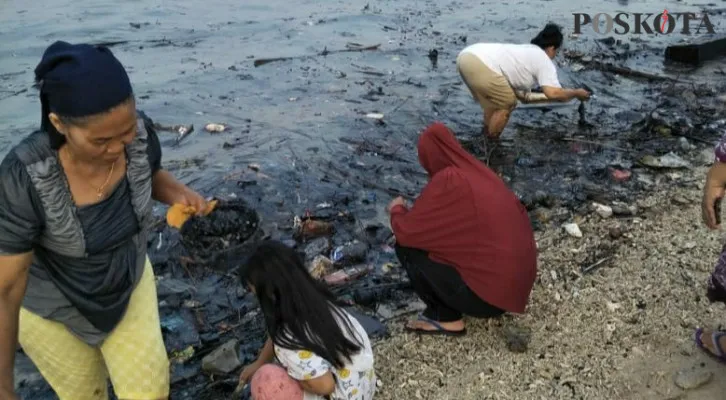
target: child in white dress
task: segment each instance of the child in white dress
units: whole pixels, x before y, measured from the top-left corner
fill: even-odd
[[[277,241],[266,241],[258,247],[247,263],[240,268],[240,278],[256,295],[267,323],[268,339],[257,361],[245,368],[240,377],[242,381],[250,383],[253,400],[372,400],[376,385],[373,354],[369,338],[360,323],[336,303],[335,297],[325,287],[310,276],[298,254],[292,249]],[[276,360],[279,365],[267,364]]]

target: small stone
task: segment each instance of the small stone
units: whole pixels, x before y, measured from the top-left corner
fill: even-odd
[[[241,366],[241,363],[238,356],[239,352],[239,345],[238,340],[234,339],[227,342],[202,359],[202,370],[209,374],[218,374],[222,375],[230,373]]]
[[[529,329],[521,327],[512,326],[508,326],[504,328],[503,333],[505,337],[507,348],[511,351],[517,353],[522,353],[527,351],[528,347],[531,337],[531,333]]]
[[[622,229],[618,226],[614,226],[616,227],[611,227],[609,230],[609,235],[612,239],[616,239],[620,238],[623,234]]]
[[[688,242],[684,244],[684,249],[690,250],[696,247],[697,246],[696,242]]]
[[[672,198],[672,202],[677,205],[686,206],[691,204],[691,201],[681,196],[676,196]]]
[[[578,225],[574,223],[570,223],[563,225],[563,227],[568,234],[573,237],[581,238],[584,236],[583,235]]]
[[[704,165],[708,166],[713,164],[715,160],[715,155],[713,149],[706,149],[702,150],[699,157],[699,161]]]
[[[682,369],[675,374],[674,379],[674,383],[680,388],[684,390],[689,390],[698,388],[710,382],[713,377],[713,372],[705,369],[700,366],[693,366]]]
[[[318,256],[324,254],[328,254],[332,247],[330,240],[326,237],[322,237],[310,241],[306,246],[304,250],[305,256],[305,260],[308,261],[315,259]]]
[[[637,206],[633,205],[629,205],[625,203],[619,202],[613,202],[611,209],[615,215],[624,216],[635,216],[638,210]]]
[[[613,215],[613,211],[611,207],[604,205],[596,203],[592,203],[595,210],[595,212],[603,218],[608,218],[612,216]]]
[[[694,145],[690,144],[686,138],[684,137],[680,137],[679,140],[679,144],[682,150],[685,151],[689,151],[694,149],[695,147]]]

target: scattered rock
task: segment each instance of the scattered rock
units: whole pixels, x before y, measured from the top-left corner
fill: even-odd
[[[172,278],[168,278],[159,277],[157,280],[157,295],[160,297],[165,297],[174,294],[179,294],[187,292],[192,293],[196,291],[196,288],[190,284],[180,280]]]
[[[706,165],[706,166],[714,164],[715,158],[714,152],[712,148],[706,148],[708,149],[704,149],[700,152],[699,161],[700,161],[702,165]]]
[[[232,339],[224,344],[202,359],[202,370],[209,374],[216,374],[225,375],[230,373],[241,366],[241,363],[238,356],[239,352],[239,344],[236,339]]]
[[[597,203],[593,203],[593,206],[595,210],[595,212],[603,218],[608,218],[612,216],[613,215],[613,211],[611,207]]]
[[[568,234],[573,237],[581,238],[584,236],[583,235],[578,225],[574,223],[570,223],[563,225],[563,227]]]
[[[614,214],[620,216],[633,216],[637,215],[638,210],[637,206],[633,205],[629,205],[625,203],[619,202],[613,202],[611,208]]]
[[[305,256],[305,260],[308,261],[312,260],[319,255],[328,254],[331,249],[332,245],[329,239],[325,237],[321,237],[323,238],[318,238],[311,241],[307,244],[304,250]]]
[[[529,343],[531,339],[531,332],[529,329],[522,327],[511,326],[507,326],[503,329],[503,333],[506,341],[507,348],[511,351],[517,353],[522,353],[527,351]]]
[[[681,196],[676,196],[672,198],[672,202],[677,205],[686,206],[691,204],[693,203],[689,200]]]
[[[686,390],[696,389],[708,383],[713,377],[713,372],[706,369],[701,365],[684,368],[677,372],[674,377],[674,383],[680,388]]]
[[[689,151],[694,149],[697,147],[688,142],[688,140],[684,137],[680,137],[679,140],[679,144],[680,148],[684,151]]]
[[[364,261],[368,251],[368,244],[361,242],[353,242],[353,243],[337,247],[333,252],[331,256],[332,261],[337,265],[341,266],[355,264],[353,263]]]
[[[620,238],[623,234],[623,232],[620,226],[614,226],[609,229],[609,235],[612,239],[616,239]]]

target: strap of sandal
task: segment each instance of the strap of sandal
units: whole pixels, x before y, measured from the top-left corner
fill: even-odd
[[[422,321],[426,322],[432,325],[437,328],[437,329],[442,331],[446,331],[438,322],[426,317],[422,314],[420,314],[418,319]]]
[[[716,355],[720,358],[723,358],[726,352],[722,347],[720,342],[720,338],[726,336],[726,332],[722,331],[714,331],[712,334],[712,342],[716,351]]]

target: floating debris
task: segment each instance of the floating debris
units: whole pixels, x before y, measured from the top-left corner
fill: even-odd
[[[205,130],[211,133],[219,133],[223,132],[228,128],[223,124],[210,123],[205,126]]]
[[[333,262],[328,258],[322,255],[317,255],[313,260],[308,266],[308,270],[314,279],[321,279],[332,272],[333,272]]]
[[[310,218],[303,220],[299,217],[296,216],[294,220],[294,226],[296,229],[295,238],[299,240],[304,240],[330,235],[334,232],[334,227],[330,223],[323,221]]]
[[[670,152],[662,156],[657,157],[649,155],[645,156],[640,159],[640,163],[646,166],[654,168],[687,168],[691,166],[690,163],[684,160],[674,153]]]

